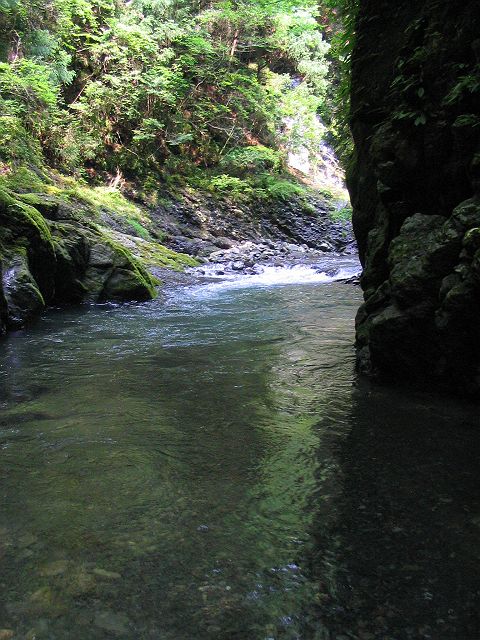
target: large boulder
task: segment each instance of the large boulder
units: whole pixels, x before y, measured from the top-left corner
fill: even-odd
[[[0,189],[0,331],[23,326],[50,303],[95,302],[136,300],[141,301],[155,297],[155,283],[143,266],[136,260],[128,250],[112,241],[97,226],[78,219],[74,210],[51,197],[35,194],[20,196]]]

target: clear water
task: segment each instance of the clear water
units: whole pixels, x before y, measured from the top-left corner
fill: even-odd
[[[279,285],[281,279],[245,284],[219,282],[170,290],[162,299],[145,304],[52,311],[30,329],[7,338],[0,344],[0,501],[0,638],[39,640],[92,640],[112,638],[177,640],[318,640],[426,638],[478,638],[480,506],[477,480],[479,451],[475,408],[425,395],[358,385],[354,376],[353,319],[361,297],[358,288],[329,281]]]

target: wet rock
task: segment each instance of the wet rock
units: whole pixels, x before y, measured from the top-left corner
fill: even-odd
[[[70,563],[66,560],[58,560],[45,565],[41,568],[39,572],[41,576],[49,577],[58,576],[64,574],[67,570]]]
[[[14,637],[15,633],[13,630],[9,629],[0,629],[0,640],[10,640]]]
[[[214,239],[213,243],[218,247],[222,249],[228,249],[232,248],[235,244],[235,242],[229,238],[223,237],[218,237]]]
[[[360,282],[361,274],[358,274],[348,278],[340,280],[343,284],[347,284],[351,285],[360,286]]]
[[[293,196],[289,201],[276,200],[236,204],[233,208],[229,202],[197,193],[192,203],[191,194],[185,193],[158,207],[155,216],[156,221],[170,236],[167,242],[172,248],[196,255],[202,255],[207,247],[198,243],[200,239],[207,238],[206,232],[214,238],[208,241],[213,243],[210,253],[215,251],[219,247],[229,249],[231,244],[240,241],[251,241],[264,244],[268,249],[270,242],[284,242],[316,248],[323,241],[330,243],[335,251],[340,251],[354,241],[350,222],[332,220],[330,205],[321,194],[310,196],[307,204],[303,198]]]
[[[107,610],[96,612],[94,619],[94,624],[96,627],[113,634],[122,636],[129,634],[130,622],[126,614]]]
[[[51,620],[44,618],[39,618],[35,623],[34,627],[31,628],[24,636],[20,636],[22,640],[49,640],[52,634],[51,629]]]
[[[26,255],[17,254],[4,261],[2,281],[3,290],[8,310],[7,323],[12,328],[21,327],[45,307],[45,302],[37,283],[30,272]]]
[[[327,242],[321,242],[318,246],[317,248],[322,251],[329,252],[333,251],[333,248],[331,244]]]
[[[17,544],[20,549],[28,548],[38,542],[38,537],[31,533],[26,533],[19,537]]]
[[[18,195],[0,189],[0,333],[7,328],[21,327],[33,318],[47,305],[52,303],[109,300],[145,300],[155,296],[154,283],[147,272],[133,257],[127,249],[111,241],[98,226],[73,219],[59,220],[59,215],[50,215],[55,220],[50,220],[43,216],[41,210],[51,212],[58,209],[58,203],[52,203],[47,199],[42,207],[42,195],[30,194],[35,206],[22,201]]]
[[[84,567],[77,567],[65,577],[65,588],[68,593],[73,596],[76,597],[90,593],[95,591],[97,587],[96,581],[93,575],[87,571]]]
[[[31,615],[44,615],[50,617],[58,617],[62,615],[67,611],[67,607],[57,592],[50,587],[44,586],[32,593],[28,601],[20,604],[19,610]]]

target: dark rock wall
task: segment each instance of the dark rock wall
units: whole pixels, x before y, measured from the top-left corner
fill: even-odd
[[[365,301],[357,316],[358,361],[361,370],[391,378],[440,385],[475,395],[480,394],[480,1],[458,3],[447,0],[398,0],[360,0],[356,45],[353,56],[351,125],[356,151],[347,176],[354,210],[353,223],[365,272],[362,279]]]

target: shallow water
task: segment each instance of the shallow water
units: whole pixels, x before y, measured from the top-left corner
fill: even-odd
[[[51,311],[36,325],[1,342],[0,499],[0,628],[13,629],[16,638],[59,640],[135,639],[316,640],[427,638],[478,638],[480,506],[477,480],[479,451],[475,408],[427,395],[358,385],[354,375],[353,319],[361,297],[358,288],[329,281],[287,284],[259,281],[215,282],[170,290],[161,300],[144,304]]]

